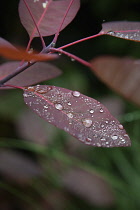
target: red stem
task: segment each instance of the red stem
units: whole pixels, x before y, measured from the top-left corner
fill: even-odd
[[[3,87],[10,87],[18,89],[20,89],[24,90],[24,87],[23,87],[18,86],[12,85],[5,84],[7,85],[3,85]]]
[[[54,48],[50,48],[50,50],[54,52],[58,52],[62,54],[64,54],[71,58],[72,59],[73,59],[86,66],[90,68],[91,66],[92,65],[88,62],[70,53],[62,50],[58,48],[59,49]]]
[[[67,9],[65,13],[61,23],[57,31],[53,40],[53,41],[55,44],[57,40],[62,27],[66,17],[71,7],[73,2],[75,1],[73,0],[71,0],[70,4],[69,4]]]
[[[63,49],[67,47],[70,47],[71,46],[79,43],[84,41],[100,36],[105,34],[102,32],[85,38],[83,38],[79,40],[73,42],[60,47],[57,49]]]
[[[35,25],[36,29],[37,30],[41,40],[43,48],[47,47],[46,46],[46,45],[42,36],[38,27],[38,25],[37,25],[35,20],[29,7],[26,1],[27,0],[23,0],[27,9],[28,10]],[[29,47],[29,46],[28,45],[28,47]]]

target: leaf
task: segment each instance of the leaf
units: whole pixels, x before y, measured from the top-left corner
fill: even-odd
[[[102,24],[102,28],[101,32],[107,35],[109,35],[114,36],[119,38],[128,39],[134,41],[140,41],[140,22],[126,21],[115,21],[111,22],[107,22]]]
[[[25,49],[20,48],[19,50],[15,48],[7,46],[1,45],[0,48],[0,55],[6,58],[15,60],[19,60],[32,61],[30,60],[39,61],[43,61],[52,60],[56,58],[58,56],[56,55],[41,54],[29,53],[24,50]]]
[[[42,174],[42,171],[40,167],[33,161],[29,158],[24,155],[20,154],[20,153],[8,150],[1,149],[0,152],[0,171],[2,174],[7,176],[17,181],[30,179],[30,178],[34,177],[39,176]]]
[[[55,66],[51,64],[47,63],[39,63],[39,62],[31,66],[27,69],[16,76],[8,81],[8,82],[4,84],[6,84],[20,86],[27,86],[31,85],[44,81],[51,79],[60,75],[61,74],[61,70]],[[8,75],[12,73],[16,70],[19,65],[20,67],[20,62],[8,62],[1,65],[0,66],[0,79],[2,79]],[[4,87],[1,88],[4,89]]]
[[[140,60],[138,60],[127,58],[120,58],[113,56],[101,56],[92,60],[92,68],[94,73],[106,84],[124,97],[140,106]]]
[[[4,39],[5,38],[0,37],[0,46],[3,46],[8,47],[14,49],[16,49],[11,43]]]
[[[52,35],[56,33],[62,21],[66,11],[69,5],[71,0],[63,0],[61,1],[52,1],[49,5],[45,14],[39,26],[39,30],[40,30],[42,36],[48,36]],[[19,7],[19,14],[21,22],[27,31],[30,36],[31,36],[32,33],[35,27],[35,26],[31,17],[25,5],[23,0],[20,0]],[[38,1],[28,0],[27,2],[29,7],[36,22],[37,24],[39,20],[45,9],[45,4],[46,6],[48,5],[44,3],[48,2],[43,0]],[[66,17],[63,25],[61,30],[63,29],[73,20],[77,13],[80,7],[80,0],[74,0],[74,1]],[[33,37],[37,37],[39,36],[37,30],[33,36]]]
[[[62,129],[72,135],[78,139],[82,142],[89,145],[100,147],[110,147],[129,146],[131,145],[130,140],[126,132],[120,124],[117,119],[114,118],[104,106],[94,99],[88,97],[82,94],[77,91],[73,91],[59,87],[43,85],[36,85],[38,86],[24,88],[24,99],[26,104],[42,118],[61,129]]]
[[[96,173],[92,173],[85,170],[77,167],[71,169],[62,176],[62,182],[64,186],[67,190],[85,200],[89,203],[93,205],[96,205],[100,207],[107,207],[111,206],[114,202],[114,198],[113,191],[110,186],[105,179]]]

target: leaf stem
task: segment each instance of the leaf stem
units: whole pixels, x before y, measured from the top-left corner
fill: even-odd
[[[59,53],[67,55],[69,57],[74,61],[75,60],[84,65],[85,66],[89,67],[90,69],[91,65],[89,62],[88,62],[70,53],[65,51],[58,48],[59,49],[54,48],[50,48],[50,51],[55,52],[59,52]]]
[[[61,23],[57,31],[53,40],[54,43],[56,43],[60,32],[66,17],[74,1],[75,0],[71,0],[69,5],[68,6],[68,7],[65,13]]]
[[[38,25],[35,20],[31,11],[26,1],[27,0],[23,0],[27,9],[28,10],[35,25],[36,29],[37,30],[41,40],[43,48],[47,47],[46,46],[46,45],[42,36],[38,27]],[[29,47],[31,45],[28,45],[28,49]],[[30,40],[29,42],[31,42]]]
[[[104,33],[102,32],[99,33],[94,35],[84,38],[78,40],[65,45],[58,48],[59,49],[63,49],[71,46],[79,43],[87,40],[92,39],[99,36],[104,35]]]

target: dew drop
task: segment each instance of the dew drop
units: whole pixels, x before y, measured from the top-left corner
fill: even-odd
[[[40,94],[44,94],[47,93],[47,90],[40,89],[40,90],[35,91]]]
[[[23,95],[25,98],[29,96],[27,95],[29,94],[25,93]]]
[[[69,105],[67,106],[71,106],[71,103],[70,102],[66,103]]]
[[[92,120],[88,118],[86,118],[82,120],[83,123],[85,127],[91,127],[92,123]]]
[[[45,9],[48,3],[48,1],[47,1],[43,3],[42,4],[43,8]]]
[[[60,104],[55,104],[55,108],[58,110],[62,110],[63,108],[64,107]]]
[[[105,137],[103,137],[99,140],[103,141],[106,141]]]
[[[73,91],[72,95],[73,93],[73,96],[78,97],[80,96],[80,92],[76,91]]]
[[[118,127],[119,127],[119,129],[123,130],[123,125],[120,124]]]
[[[68,113],[67,115],[69,118],[73,118],[73,114],[72,113]]]
[[[94,110],[92,109],[89,111],[92,115],[94,112]]]
[[[100,108],[100,113],[103,113],[104,112],[102,108]]]
[[[76,60],[73,58],[71,58],[71,61],[74,62]]]
[[[87,137],[85,143],[87,144],[91,144],[92,140],[92,139],[88,137],[88,139]]]
[[[34,87],[28,87],[27,90],[32,92],[35,91]]]
[[[118,136],[116,135],[114,135],[110,137],[114,140],[117,140],[118,138]]]

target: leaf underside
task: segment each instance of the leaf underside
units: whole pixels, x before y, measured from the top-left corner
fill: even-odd
[[[102,24],[102,28],[101,32],[107,35],[115,36],[116,37],[130,40],[139,42],[140,40],[140,22],[126,21],[113,21],[111,22],[107,22]]]
[[[55,66],[51,64],[47,63],[39,62],[32,66],[28,67],[28,69],[22,72],[13,78],[9,80],[6,84],[20,86],[27,86],[39,83],[39,82],[46,81],[50,79],[54,78],[60,75],[61,74],[61,70]],[[12,73],[20,66],[20,62],[8,62],[1,65],[0,66],[0,79],[2,79],[8,75]],[[7,87],[1,87],[1,89],[7,89]]]
[[[43,85],[39,85],[28,87],[24,89],[24,99],[26,104],[43,119],[61,129],[62,129],[72,135],[85,144],[97,147],[121,147],[130,146],[131,144],[130,140],[124,129],[122,125],[120,125],[119,121],[113,117],[105,107],[99,102],[78,92],[79,91],[73,91],[59,87]]]
[[[127,58],[121,58],[113,56],[99,56],[91,61],[92,67],[93,72],[106,84],[124,97],[130,101],[140,106],[140,60],[138,60],[126,57]]]
[[[42,36],[48,36],[52,35],[56,33],[62,21],[66,11],[69,5],[71,0],[53,1],[48,5],[47,6],[47,1],[42,0],[38,1],[28,0],[27,2],[29,7],[36,22],[37,24],[40,19],[46,7],[48,7],[46,12],[41,21],[39,25],[39,29]],[[27,31],[30,36],[36,37],[40,36],[39,35],[36,29],[35,33],[32,36],[32,32],[35,30],[35,26],[31,17],[25,5],[23,0],[20,0],[19,7],[19,14],[21,22]],[[73,20],[77,13],[80,7],[80,0],[74,0],[74,1],[66,17],[63,25],[61,29],[62,30],[63,29]],[[46,1],[46,6],[45,4]]]

